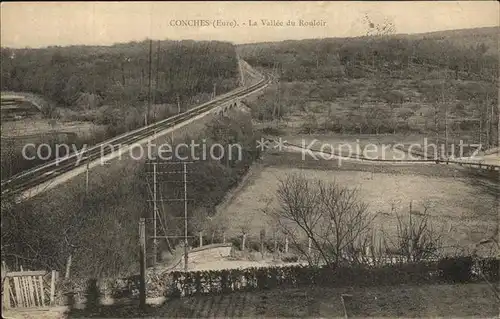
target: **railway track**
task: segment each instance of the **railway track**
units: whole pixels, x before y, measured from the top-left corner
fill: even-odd
[[[201,114],[205,113],[222,104],[227,103],[236,98],[242,97],[259,90],[266,86],[270,82],[270,78],[266,76],[262,76],[261,80],[254,84],[248,87],[238,88],[232,91],[217,97],[213,100],[198,106],[179,114],[138,129],[125,133],[113,138],[95,145],[85,150],[71,154],[61,159],[56,159],[28,170],[16,174],[1,182],[1,197],[14,196],[54,179],[63,174],[101,158],[105,158],[112,153],[152,136],[156,134],[160,131],[165,130]]]

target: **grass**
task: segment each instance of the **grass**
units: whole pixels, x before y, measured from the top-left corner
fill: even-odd
[[[254,174],[240,191],[237,197],[232,199],[221,213],[229,219],[230,228],[228,232],[229,237],[241,235],[241,227],[246,224],[250,225],[250,237],[258,238],[260,230],[268,227],[269,218],[262,211],[270,200],[272,207],[277,205],[274,195],[278,185],[277,180],[289,173],[302,173],[311,178],[327,181],[336,180],[339,184],[358,188],[360,197],[369,205],[370,213],[377,214],[376,223],[388,231],[394,230],[396,223],[395,214],[390,211],[392,207],[400,213],[407,213],[411,201],[413,211],[418,210],[423,211],[423,205],[430,205],[429,213],[436,228],[445,232],[446,244],[451,245],[459,244],[463,248],[482,239],[493,230],[492,224],[497,221],[498,197],[500,193],[500,184],[468,175],[467,171],[457,170],[449,166],[432,164],[420,165],[399,165],[379,164],[373,165],[364,163],[344,162],[321,160],[301,159],[301,154],[267,153],[264,159],[264,168]]]
[[[179,318],[220,318],[237,317],[256,318],[279,317],[312,317],[321,318],[345,317],[341,294],[353,295],[345,303],[348,317],[497,317],[499,312],[494,294],[486,283],[470,283],[468,284],[425,285],[415,286],[405,285],[397,286],[329,288],[309,287],[311,288],[273,290],[254,292],[241,292],[224,295],[202,296],[170,300],[161,305],[154,307],[150,306],[145,312],[140,312],[136,305],[122,306],[103,306],[93,312],[92,317],[146,317]],[[90,317],[90,312],[85,310],[74,310],[69,314],[73,318]]]

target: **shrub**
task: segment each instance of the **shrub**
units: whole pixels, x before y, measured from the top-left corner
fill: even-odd
[[[499,259],[491,258],[487,258],[483,259],[478,262],[479,266],[480,269],[482,273],[486,278],[487,279],[491,281],[499,281],[500,277],[500,261]]]
[[[284,134],[284,131],[281,129],[274,127],[266,127],[262,129],[262,133],[266,134],[267,135],[280,136]]]
[[[246,247],[248,247],[250,251],[256,251],[260,252],[261,248],[260,243],[258,241],[250,240],[252,241],[248,241],[248,246]]]
[[[289,254],[282,257],[282,259],[283,262],[296,262],[298,261],[298,257],[297,255]]]
[[[439,261],[438,268],[441,272],[442,277],[447,281],[458,282],[465,282],[471,279],[472,275],[472,271],[473,261],[472,257],[467,256],[465,257],[449,258],[445,258]]]
[[[230,241],[232,243],[233,247],[234,247],[239,250],[241,250],[242,245],[242,241],[241,238],[237,237],[233,237],[235,238],[231,238]]]

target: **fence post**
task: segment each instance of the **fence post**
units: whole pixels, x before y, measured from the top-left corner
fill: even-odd
[[[2,305],[6,308],[10,308],[11,304],[10,299],[10,278],[8,277],[2,277],[3,284],[2,291],[3,296]]]
[[[243,234],[241,249],[243,251],[245,251],[246,245],[246,234]]]
[[[286,237],[285,240],[285,253],[288,253],[288,248],[289,244],[288,237]]]
[[[50,297],[50,305],[53,306],[55,301],[55,289],[56,271],[54,270],[52,270],[51,276],[51,280]]]
[[[140,305],[141,309],[144,309],[146,305],[146,280],[145,276],[146,270],[146,247],[145,224],[145,218],[140,218],[139,225],[139,233],[140,255],[140,282],[139,289]]]

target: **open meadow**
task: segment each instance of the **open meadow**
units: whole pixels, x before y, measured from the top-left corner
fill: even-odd
[[[302,162],[300,154],[287,154],[274,152],[266,154],[260,169],[255,171],[242,188],[228,202],[220,213],[229,220],[228,237],[242,236],[242,228],[249,227],[248,237],[258,240],[260,229],[270,229],[271,220],[264,211],[277,207],[276,193],[279,180],[285,178],[286,174],[300,173],[311,179],[337,183],[341,186],[357,189],[361,200],[368,204],[368,210],[374,218],[375,228],[391,233],[397,226],[396,214],[407,216],[411,206],[412,212],[424,213],[425,208],[435,230],[443,235],[444,246],[458,246],[467,249],[485,237],[490,236],[498,222],[499,184],[492,181],[469,175],[464,171],[441,165],[428,164],[398,165],[384,164],[370,165],[362,163],[344,162],[306,159]]]

